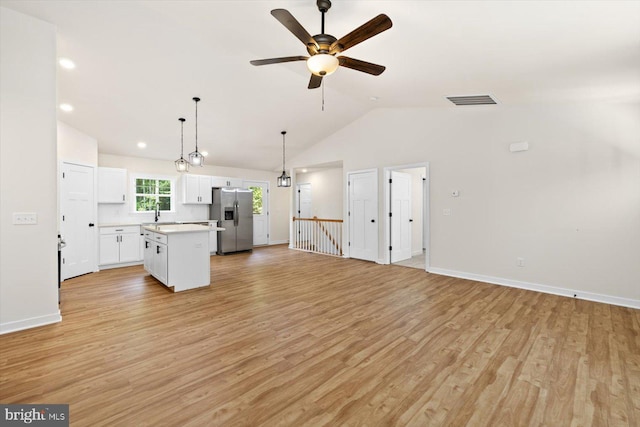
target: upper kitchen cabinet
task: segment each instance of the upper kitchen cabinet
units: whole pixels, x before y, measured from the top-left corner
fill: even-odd
[[[126,203],[127,175],[127,169],[116,168],[100,167],[98,169],[98,203]]]
[[[183,204],[212,204],[211,180],[210,176],[185,174],[181,176],[182,184]]]
[[[244,181],[240,178],[235,178],[225,177],[211,176],[211,187],[242,187]]]

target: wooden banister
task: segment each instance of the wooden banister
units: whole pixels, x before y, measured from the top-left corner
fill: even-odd
[[[342,256],[342,226],[343,220],[339,219],[321,219],[314,216],[313,218],[298,218],[294,216],[293,221],[295,230],[294,243],[293,247],[302,250],[317,253],[332,255]]]

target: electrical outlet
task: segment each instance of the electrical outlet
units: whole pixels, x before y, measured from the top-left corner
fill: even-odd
[[[32,225],[37,224],[37,214],[35,213],[18,213],[14,212],[13,215],[13,224],[16,225]]]
[[[525,266],[525,262],[524,258],[520,257],[518,257],[516,261],[516,265],[519,267],[523,267]]]

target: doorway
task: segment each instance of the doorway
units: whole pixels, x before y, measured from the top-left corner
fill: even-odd
[[[312,192],[311,183],[303,183],[301,184],[297,184],[297,190],[296,194],[297,200],[297,218],[312,218]]]
[[[62,162],[61,167],[60,200],[60,233],[67,245],[62,249],[61,281],[69,278],[92,272],[97,271],[95,212],[96,207],[94,194],[95,190],[94,167]]]
[[[385,247],[390,248],[386,251],[385,262],[397,265],[428,270],[430,264],[429,249],[429,163],[420,163],[385,168],[385,200],[386,210],[389,214],[389,220],[385,224]]]
[[[269,182],[265,181],[244,181],[244,186],[253,191],[253,246],[266,245],[269,243]]]
[[[349,237],[349,257],[370,261],[378,262],[378,173],[377,169],[362,171],[352,172],[347,175],[349,204],[348,211]]]

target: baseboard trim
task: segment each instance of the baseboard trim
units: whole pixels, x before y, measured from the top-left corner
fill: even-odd
[[[631,308],[640,309],[640,300],[636,300],[632,299],[583,291],[574,289],[563,288],[521,281],[458,271],[434,267],[431,267],[427,270],[431,273],[471,280],[533,291],[562,296],[609,304]]]
[[[269,246],[274,245],[289,244],[289,240],[270,240],[268,244]]]
[[[141,261],[136,261],[124,263],[112,264],[103,265],[99,265],[99,269],[98,271],[111,269],[118,268],[133,266],[137,265],[141,265],[143,264],[143,260],[139,260]]]
[[[62,319],[59,309],[58,312],[54,314],[32,318],[0,324],[0,335],[6,334],[23,330],[60,322]]]

